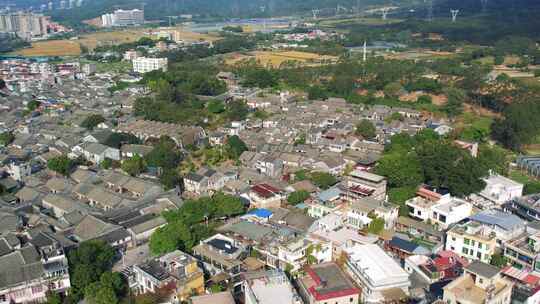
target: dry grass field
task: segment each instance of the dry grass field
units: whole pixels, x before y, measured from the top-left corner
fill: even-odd
[[[23,49],[11,53],[15,55],[28,56],[76,56],[80,55],[81,51],[80,46],[78,41],[64,40],[52,40],[48,41],[44,41],[32,43],[32,47]]]
[[[305,65],[319,65],[328,62],[335,62],[338,58],[334,56],[321,55],[314,53],[295,51],[279,51],[275,52],[267,51],[257,51],[242,55],[234,55],[226,60],[226,64],[233,65],[242,62],[246,60],[255,59],[260,65],[272,67],[276,68],[281,66],[285,62],[291,61]]]
[[[102,44],[111,45],[136,41],[145,35],[142,30],[129,30],[125,31],[105,32],[97,32],[80,36],[79,39],[73,40],[53,40],[34,42],[30,48],[23,49],[13,52],[12,54],[24,56],[78,56],[81,52],[81,45],[91,50]]]

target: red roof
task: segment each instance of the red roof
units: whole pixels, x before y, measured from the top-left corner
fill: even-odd
[[[327,300],[337,298],[354,295],[358,295],[360,292],[359,288],[351,287],[342,289],[323,293],[316,289],[321,285],[322,281],[321,279],[315,272],[311,267],[306,267],[306,271],[311,278],[312,278],[315,283],[316,284],[308,288],[308,290],[314,297],[318,301]]]
[[[267,184],[263,183],[264,184],[259,184],[252,187],[251,190],[256,193],[260,196],[266,198],[270,198],[274,196],[280,192],[280,190]]]
[[[350,188],[349,189],[351,192],[358,193],[362,195],[367,196],[371,195],[374,191],[375,190],[363,187],[357,185]]]
[[[441,194],[435,192],[427,189],[423,187],[420,187],[417,192],[416,194],[419,196],[432,201],[436,201],[440,199],[441,198]]]

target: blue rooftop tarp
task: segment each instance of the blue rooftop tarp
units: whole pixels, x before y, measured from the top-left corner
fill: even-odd
[[[269,218],[272,216],[273,212],[267,209],[264,209],[260,208],[262,209],[257,209],[251,210],[248,214],[254,215],[261,218]]]

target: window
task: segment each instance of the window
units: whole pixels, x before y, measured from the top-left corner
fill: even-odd
[[[464,247],[462,250],[463,253],[467,255],[468,255],[468,249]]]
[[[456,239],[455,237],[454,237],[452,237],[452,241],[454,241],[455,243]]]
[[[477,252],[477,257],[478,259],[482,259],[482,254],[479,252]]]
[[[466,238],[464,240],[464,244],[469,245],[470,244],[470,240]]]
[[[478,242],[478,248],[481,249],[482,249],[482,243],[480,242]]]
[[[353,303],[351,302],[353,302],[353,298],[351,297],[349,300],[349,302]]]
[[[475,242],[473,239],[471,242],[471,246],[474,247],[475,246]]]

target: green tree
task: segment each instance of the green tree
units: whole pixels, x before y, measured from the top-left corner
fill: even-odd
[[[0,133],[0,146],[6,146],[10,144],[15,138],[15,136],[10,132],[2,132],[4,133]]]
[[[403,86],[398,82],[394,82],[387,84],[384,88],[384,92],[386,96],[390,97],[395,98],[399,97],[400,93],[403,89]]]
[[[208,103],[207,106],[208,111],[213,114],[217,114],[221,113],[225,111],[225,106],[222,101],[214,100]]]
[[[402,187],[416,187],[424,181],[423,169],[422,165],[414,153],[408,153],[404,155],[400,153],[390,153],[383,156],[375,168],[375,172],[380,175],[387,177],[389,186],[397,188]]]
[[[68,258],[70,269],[70,276],[73,296],[77,299],[81,299],[87,287],[94,283],[99,281],[103,273],[110,270],[112,267],[115,255],[115,250],[103,241],[92,240],[84,242],[76,249],[72,251],[68,254]]]
[[[336,184],[337,182],[337,178],[332,175],[328,173],[324,172],[314,172],[310,174],[310,180],[317,186],[322,189],[327,189]]]
[[[100,164],[100,166],[101,168],[106,170],[111,168],[113,164],[113,160],[109,158],[105,158]]]
[[[97,114],[94,114],[90,115],[83,120],[80,126],[89,130],[93,130],[97,125],[106,121],[104,117],[101,115]]]
[[[356,130],[355,132],[356,134],[361,136],[366,139],[371,139],[375,137],[376,135],[376,129],[372,122],[369,121],[364,119],[359,122],[356,126]]]
[[[432,97],[429,95],[422,95],[418,97],[417,102],[417,103],[422,104],[431,104],[432,102]]]
[[[309,87],[307,91],[309,100],[327,100],[329,96],[328,95],[328,91],[324,88],[321,86],[317,85],[313,85]]]
[[[176,168],[179,164],[182,159],[182,154],[178,149],[174,141],[168,137],[164,136],[159,141],[154,147],[152,151],[145,156],[145,160],[148,166],[160,168],[169,169]]]
[[[491,256],[490,263],[492,265],[501,268],[507,265],[507,260],[505,256],[504,256],[500,253],[496,253]]]
[[[47,167],[48,169],[56,172],[65,176],[68,176],[71,172],[75,165],[75,162],[65,155],[62,155],[57,157],[49,159],[47,162]]]
[[[373,218],[368,226],[368,232],[374,234],[380,234],[384,229],[385,222],[383,218],[376,217],[374,218]]]
[[[448,99],[448,100],[443,109],[450,117],[455,117],[462,113],[463,109],[463,105],[466,96],[463,90],[456,88],[446,88],[445,93]]]
[[[290,193],[287,199],[288,203],[295,205],[302,203],[308,198],[310,197],[310,193],[308,191],[302,190],[301,190]]]
[[[182,179],[177,169],[164,169],[162,173],[159,178],[161,183],[164,187],[166,189],[172,189],[181,184]]]
[[[40,108],[41,103],[40,102],[36,100],[34,100],[30,101],[27,105],[28,112],[29,111],[33,111],[37,109],[39,106]]]
[[[132,176],[136,176],[140,174],[146,170],[146,165],[144,159],[138,155],[134,155],[132,158],[124,160],[121,166],[122,170]]]
[[[234,159],[238,159],[242,153],[248,150],[247,146],[246,145],[238,136],[234,135],[230,137],[229,137],[226,143],[225,148],[230,157]]]
[[[47,300],[46,304],[62,304],[62,300],[59,294],[54,292],[50,292],[50,291],[46,293]]]

